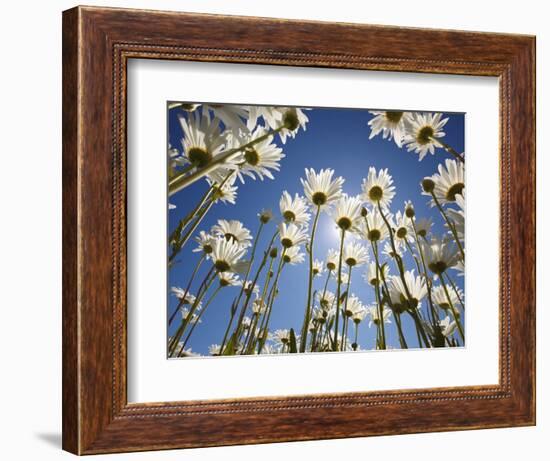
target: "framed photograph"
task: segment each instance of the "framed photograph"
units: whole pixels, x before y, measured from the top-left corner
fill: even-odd
[[[535,38],[527,36],[85,7],[63,12],[63,448],[75,454],[86,454],[531,425],[535,424]]]

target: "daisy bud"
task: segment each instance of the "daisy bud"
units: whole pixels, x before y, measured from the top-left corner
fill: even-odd
[[[411,206],[413,205],[409,205],[405,210],[405,214],[408,218],[412,218],[415,216],[415,212],[413,207]]]
[[[270,251],[269,256],[272,258],[276,258],[278,253],[278,251],[276,247],[273,247]]]
[[[422,187],[425,192],[430,193],[434,191],[435,185],[434,181],[430,178],[425,178],[422,182]]]
[[[283,117],[283,123],[285,127],[286,128],[291,131],[292,131],[296,130],[299,126],[299,121],[296,109],[290,109],[285,112],[285,113]]]
[[[366,207],[362,207],[361,210],[361,215],[362,217],[366,217],[368,215],[368,211]]]

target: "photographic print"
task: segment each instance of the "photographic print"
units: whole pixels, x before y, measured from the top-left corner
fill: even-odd
[[[397,110],[266,106],[173,101],[167,105],[168,164],[167,243],[168,276],[167,351],[168,358],[333,352],[465,347],[465,295],[464,291],[465,233],[464,113],[455,113]]]

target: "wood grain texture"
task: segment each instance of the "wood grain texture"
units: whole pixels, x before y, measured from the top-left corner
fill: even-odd
[[[63,14],[63,448],[81,454],[236,444],[529,425],[535,423],[535,37],[512,35],[434,30],[146,11],[78,7]],[[210,61],[319,67],[498,76],[500,80],[500,157],[501,161],[500,382],[494,386],[230,400],[217,401],[128,404],[126,397],[126,74],[126,61],[135,58]]]

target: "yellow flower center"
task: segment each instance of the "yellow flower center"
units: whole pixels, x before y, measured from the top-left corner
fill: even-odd
[[[193,166],[197,167],[202,168],[209,164],[212,160],[212,155],[204,149],[199,147],[191,147],[188,152],[188,156],[189,160]]]
[[[381,187],[379,186],[374,186],[369,189],[368,194],[369,198],[374,202],[376,202],[382,199],[383,195],[383,191]]]
[[[254,149],[250,148],[245,150],[244,156],[247,163],[253,166],[257,166],[260,161],[260,156]]]
[[[315,192],[312,196],[312,201],[315,205],[320,206],[325,204],[327,200],[327,195],[323,192]]]
[[[434,130],[433,127],[429,126],[425,126],[419,130],[416,139],[419,145],[425,145],[433,141]]]

